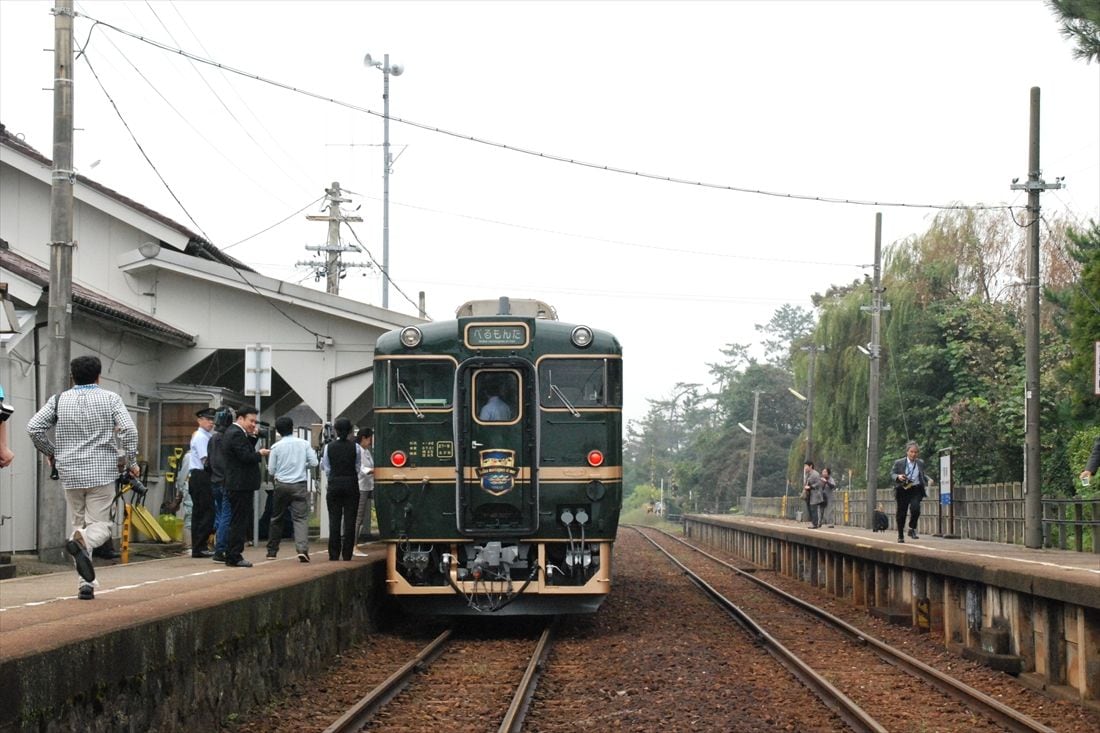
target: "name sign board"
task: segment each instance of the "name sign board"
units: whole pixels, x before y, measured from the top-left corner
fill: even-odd
[[[951,453],[946,453],[940,455],[940,504],[946,506],[951,504],[952,486]]]
[[[466,326],[465,339],[468,348],[503,348],[526,347],[529,342],[529,331],[526,323],[473,323]]]

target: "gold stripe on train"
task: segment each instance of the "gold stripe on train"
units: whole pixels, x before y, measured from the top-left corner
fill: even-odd
[[[541,481],[552,482],[570,482],[595,480],[608,481],[622,480],[623,470],[621,466],[587,467],[577,466],[575,467],[543,467],[537,472]],[[417,482],[427,479],[431,481],[454,481],[457,469],[450,467],[383,468],[376,466],[375,473],[376,481],[383,482],[401,481],[406,482]],[[527,483],[531,478],[531,470],[525,466],[517,471],[516,480]],[[465,467],[465,480],[475,481],[479,479],[477,467]]]

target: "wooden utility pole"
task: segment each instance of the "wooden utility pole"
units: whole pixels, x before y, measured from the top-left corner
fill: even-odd
[[[54,82],[53,165],[51,179],[50,267],[46,341],[47,383],[46,395],[38,395],[42,400],[68,388],[71,354],[73,227],[73,188],[75,175],[73,169],[73,80],[72,75],[73,53],[73,0],[58,0],[53,11],[55,19],[55,67]],[[66,513],[63,493],[46,478],[48,471],[39,471],[37,511],[37,550],[44,560],[60,554],[60,548],[65,540]]]
[[[877,477],[879,454],[879,401],[881,322],[881,314],[883,310],[889,310],[889,305],[883,305],[881,278],[881,255],[882,213],[876,213],[875,228],[872,306],[862,306],[862,310],[870,310],[872,317],[871,339],[868,352],[870,362],[866,476],[867,483],[865,527],[873,530],[873,514],[877,506]]]
[[[1040,305],[1040,193],[1045,190],[1063,188],[1062,178],[1057,178],[1055,183],[1049,185],[1041,179],[1040,154],[1040,88],[1032,87],[1030,91],[1029,157],[1027,182],[1019,185],[1015,179],[1010,189],[1028,191],[1028,242],[1026,284],[1027,291],[1026,322],[1025,433],[1024,479],[1025,511],[1024,536],[1026,548],[1040,548],[1042,544],[1042,504],[1040,466],[1039,327]]]

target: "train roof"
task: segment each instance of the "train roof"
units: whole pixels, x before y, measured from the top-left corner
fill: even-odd
[[[552,320],[558,320],[556,309],[552,306],[542,301],[533,299],[512,299],[505,295],[497,299],[475,300],[467,301],[456,310],[456,318],[479,316],[507,315]]]

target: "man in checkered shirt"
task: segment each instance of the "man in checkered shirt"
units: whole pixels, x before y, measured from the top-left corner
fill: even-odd
[[[81,356],[72,360],[70,365],[73,387],[48,401],[28,422],[27,430],[37,449],[46,455],[58,472],[75,528],[64,546],[74,560],[80,580],[78,598],[87,600],[94,598],[94,586],[98,585],[90,553],[111,537],[110,509],[113,502],[116,478],[121,470],[128,469],[132,476],[139,476],[139,469],[136,464],[137,436],[136,428],[120,396],[99,387],[101,363],[96,356]],[[116,445],[116,430],[125,456],[120,455]],[[48,438],[47,430],[54,427],[54,442]]]

